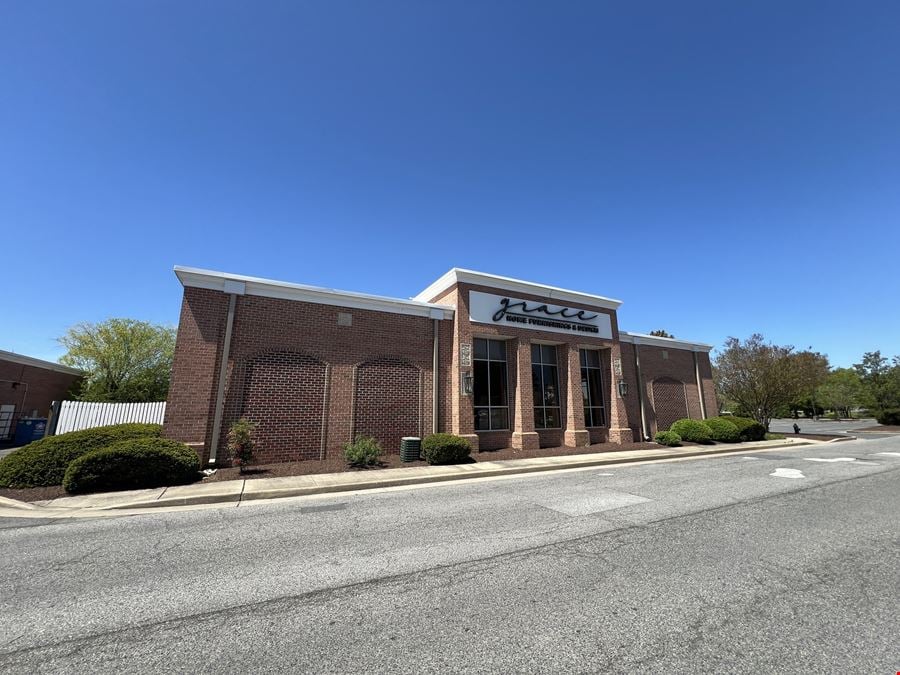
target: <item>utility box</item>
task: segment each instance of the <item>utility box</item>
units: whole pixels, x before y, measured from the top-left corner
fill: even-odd
[[[417,461],[420,459],[421,449],[421,438],[415,437],[403,437],[401,440],[400,450],[401,462],[408,462]]]

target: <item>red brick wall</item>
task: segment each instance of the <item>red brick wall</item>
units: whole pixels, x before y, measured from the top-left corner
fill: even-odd
[[[257,458],[260,463],[319,458],[321,449],[326,375],[326,364],[307,356],[291,352],[269,352],[248,359],[244,371],[244,383],[232,383],[236,392],[240,387],[240,395],[233,398],[234,402],[241,401],[238,409],[228,411],[229,420],[242,417],[256,424],[253,438],[257,448]]]
[[[641,368],[644,384],[647,420],[653,436],[658,431],[667,429],[674,406],[672,395],[674,391],[672,379],[682,384],[687,416],[696,419],[702,419],[699,394],[696,382],[696,373],[694,365],[694,352],[682,349],[665,348],[648,345],[640,345]],[[704,391],[704,398],[707,408],[706,412],[708,417],[716,415],[716,404],[709,357],[708,353],[698,351],[697,355]],[[664,415],[660,425],[656,410],[658,404],[670,413]],[[659,386],[654,387],[654,381],[659,381]]]
[[[48,417],[52,400],[66,400],[67,394],[80,379],[80,376],[31,365],[23,364],[0,358],[0,381],[0,391],[0,404],[15,406],[15,419],[22,414],[30,415],[36,409],[38,417]],[[23,383],[14,388],[11,382]]]
[[[248,295],[237,298],[222,429],[218,457],[226,459],[225,435],[231,422],[245,416],[257,422],[257,446],[260,462],[338,456],[344,444],[359,434],[374,435],[388,452],[398,452],[400,436],[431,434],[433,421],[432,398],[433,321],[429,318]],[[633,345],[619,342],[615,311],[605,310],[611,316],[613,339],[606,339],[468,322],[468,291],[497,292],[492,288],[464,284],[450,288],[433,301],[457,307],[455,319],[440,321],[440,389],[439,430],[476,437],[481,449],[510,447],[513,431],[521,426],[514,405],[519,386],[517,362],[519,345],[542,339],[557,344],[562,427],[567,419],[565,390],[569,385],[565,349],[587,346],[603,349],[606,426],[588,430],[592,444],[610,440],[610,425],[630,429],[634,439],[640,439],[640,417]],[[165,425],[165,435],[187,442],[204,442],[203,458],[208,459],[214,401],[229,296],[217,291],[185,288]],[[474,336],[506,338],[510,430],[474,434],[472,399],[461,392],[459,354],[460,344],[472,344]],[[652,380],[668,376],[684,382],[689,415],[700,418],[699,400],[691,351],[670,348],[665,359],[661,347],[640,346],[648,424],[655,433]],[[698,353],[709,416],[716,411],[708,354]],[[611,363],[619,355],[630,394],[619,398]],[[542,446],[563,444],[564,428],[537,431]],[[529,301],[548,301],[540,296],[515,294]],[[340,313],[352,316],[351,326],[338,321]],[[572,307],[604,312],[578,303],[568,303]],[[580,372],[572,386],[580,390]]]
[[[375,429],[393,449],[388,423],[373,423],[377,411],[389,416],[392,404],[355,400],[354,374],[359,364],[385,359],[404,362],[420,373],[416,428],[430,434],[432,422],[432,395],[433,322],[430,318],[247,295],[237,297],[228,371],[228,380],[218,458],[226,459],[225,435],[231,422],[245,416],[265,417],[267,407],[278,412],[270,418],[277,421],[284,414],[296,415],[286,426],[274,422],[259,432],[257,450],[261,459],[284,460],[318,457],[322,446],[312,419],[319,417],[318,433],[325,433],[325,457],[339,456],[354,432],[354,405],[359,405],[366,425]],[[203,460],[208,459],[218,367],[223,342],[228,296],[222,292],[186,287],[177,343],[165,427],[166,436],[187,442],[203,441]],[[267,388],[279,392],[275,400],[266,399],[266,387],[252,384],[251,365],[278,353],[293,364],[294,374],[276,374],[277,368],[266,376],[275,386]],[[338,314],[351,314],[352,325],[338,325]],[[405,435],[409,420],[403,419],[393,436]],[[310,363],[327,366],[327,378]],[[445,345],[450,339],[450,328],[443,328]],[[302,385],[292,384],[295,378],[310,380]],[[327,414],[322,414],[327,386]],[[388,381],[382,393],[392,396]]]
[[[423,403],[420,371],[414,366],[396,359],[377,359],[361,364],[357,367],[354,409],[354,438],[363,435],[372,436],[379,441],[383,450],[390,453],[399,453],[401,438],[405,436],[422,436],[421,413]]]
[[[188,443],[208,443],[212,428],[214,398],[228,305],[228,295],[219,292],[195,288],[185,288],[177,335],[164,424],[164,432],[167,437]],[[208,457],[207,451],[203,456],[204,462]]]

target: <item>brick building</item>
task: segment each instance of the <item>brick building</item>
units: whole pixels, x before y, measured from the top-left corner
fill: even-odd
[[[14,434],[17,419],[24,416],[45,417],[49,415],[51,403],[55,400],[63,400],[72,387],[83,375],[82,371],[59,364],[0,350],[0,442],[7,440]]]
[[[649,438],[681,417],[703,418],[717,410],[709,357],[710,345],[619,331],[617,319],[618,300],[483,273],[453,269],[409,301],[202,270],[175,267],[184,292],[165,422],[165,435],[193,445],[208,463],[226,460],[225,435],[231,422],[243,417],[255,422],[259,462],[325,458],[342,452],[343,444],[361,434],[375,436],[388,452],[398,452],[401,437],[444,431],[466,436],[476,448],[614,445]]]

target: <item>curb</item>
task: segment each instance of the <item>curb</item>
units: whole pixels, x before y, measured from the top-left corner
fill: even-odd
[[[458,473],[428,476],[404,477],[373,481],[364,481],[339,485],[277,488],[248,494],[243,491],[219,495],[211,494],[166,499],[164,494],[155,500],[113,505],[94,510],[102,511],[212,504],[219,503],[223,504],[302,496],[369,490],[373,489],[455,481],[511,475],[586,468],[597,466],[629,464],[643,462],[767,451],[815,444],[814,440],[760,448],[725,448],[718,450],[695,451],[673,454],[669,453],[649,456],[620,458],[601,458],[567,463],[563,465],[545,465],[498,468],[469,473]]]
[[[0,507],[4,507],[25,510],[39,510],[39,508],[31,503],[0,496]]]

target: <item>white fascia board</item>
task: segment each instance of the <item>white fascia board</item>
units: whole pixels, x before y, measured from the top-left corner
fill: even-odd
[[[565,302],[573,302],[595,307],[615,310],[623,303],[619,300],[516,279],[458,268],[453,268],[413,298],[418,301],[428,301],[457,283],[466,283],[504,290],[509,292],[535,295]]]
[[[184,287],[193,287],[234,293],[239,284],[243,284],[244,294],[352,308],[441,319],[452,319],[456,310],[452,306],[350,292],[214,271],[180,266],[174,266],[175,274]]]
[[[19,364],[69,374],[83,376],[85,373],[81,370],[57,363],[18,354],[17,353],[0,350],[0,360],[8,361]]]
[[[623,331],[620,331],[619,335],[622,342],[666,348],[690,350],[700,352],[710,352],[714,347],[708,344],[677,339]]]

